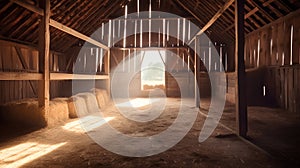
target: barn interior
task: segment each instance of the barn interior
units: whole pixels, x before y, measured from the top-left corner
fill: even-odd
[[[0,0],[0,167],[175,167],[300,167],[300,84],[300,0],[294,0],[116,0],[112,1],[106,0]]]

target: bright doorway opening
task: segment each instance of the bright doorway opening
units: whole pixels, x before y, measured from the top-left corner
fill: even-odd
[[[158,89],[165,89],[165,57],[166,51],[162,50],[148,50],[147,52],[146,50],[142,59],[141,70],[141,89],[144,91],[160,88]]]

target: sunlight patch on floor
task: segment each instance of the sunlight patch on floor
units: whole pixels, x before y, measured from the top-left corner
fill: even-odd
[[[14,168],[19,167],[36,159],[53,151],[62,146],[66,144],[66,142],[55,144],[42,144],[34,142],[27,142],[12,147],[0,150],[0,167]]]
[[[75,121],[70,122],[61,127],[65,130],[66,130],[78,133],[88,132],[93,130],[114,119],[114,117],[107,117],[103,118],[99,116],[92,115],[90,116],[83,117]]]
[[[150,105],[154,102],[156,102],[160,100],[161,99],[147,98],[136,98],[134,99],[133,99],[129,101],[121,103],[116,104],[117,107],[128,107],[139,108],[144,107]]]

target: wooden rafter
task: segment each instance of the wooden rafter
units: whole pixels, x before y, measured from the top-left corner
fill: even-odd
[[[177,3],[189,13],[199,22],[202,23],[202,20],[191,10],[183,3],[181,2],[183,1],[177,0],[176,1]]]
[[[259,9],[259,11],[263,13],[263,15],[265,15],[267,19],[271,22],[275,19],[265,10],[264,6],[260,4],[261,3],[256,1],[258,0],[251,0],[253,1],[248,1],[251,3]]]
[[[9,8],[12,4],[12,2],[8,2],[7,4],[0,9],[0,13],[1,13]]]
[[[84,3],[80,3],[80,5],[76,7],[82,10],[73,17],[68,20],[64,19],[68,16],[61,15],[65,17],[61,17],[58,13],[57,16],[53,16],[54,19],[60,21],[62,21],[62,23],[65,23],[65,26],[72,27],[76,27],[78,23],[81,23],[81,21],[79,21],[80,17],[84,14],[90,13],[90,11],[94,10],[96,7],[101,6],[100,3],[95,4],[93,7],[88,8],[88,10],[84,10],[82,9],[83,7],[82,5],[86,4]],[[57,46],[63,46],[65,47],[67,45],[64,40],[66,40],[59,37],[64,33],[58,30],[54,30],[53,33],[57,35],[52,39],[52,40],[56,42]],[[76,9],[75,11],[71,11],[74,12],[78,12]],[[69,13],[69,15],[71,14],[73,13]],[[72,22],[71,20],[72,18]]]
[[[32,15],[28,14],[27,15],[23,15],[24,17],[22,18],[23,17],[19,17],[21,18],[19,23],[13,25],[16,27],[16,28],[12,30],[10,30],[8,34],[9,34],[9,37],[15,37],[15,34],[19,32],[20,32],[21,28],[25,27],[23,26],[27,24],[30,19],[31,17],[32,19]]]
[[[219,17],[224,17],[218,21],[217,20],[214,24],[214,28],[211,27],[211,30],[214,31],[215,38],[220,39],[224,42],[229,38],[224,36],[220,36],[217,34],[221,34],[223,30],[231,24],[228,25],[224,24],[223,18],[227,22],[232,23],[232,21],[230,22],[228,18],[227,17],[226,18],[227,14],[226,12],[223,12],[222,16]],[[219,10],[218,6],[222,6],[224,4],[220,4],[216,2],[216,6],[208,2],[210,1],[203,1],[203,3],[207,8],[208,10],[204,13],[210,13],[211,17],[212,16],[216,13],[214,12]],[[210,38],[212,38],[213,35],[212,34]],[[212,41],[216,41],[215,39]],[[228,10],[231,8],[226,9]]]
[[[108,17],[109,17],[111,11],[111,13],[112,13],[116,11],[118,7],[118,3],[119,5],[120,3],[119,1],[114,1],[114,3],[108,8],[102,9],[101,2],[98,6],[100,7],[96,8],[98,10],[94,10],[94,12],[90,12],[90,13],[87,17],[87,18],[84,23],[80,25],[80,30],[85,30],[86,32],[93,33],[91,32],[96,30],[90,30],[92,29],[87,27],[92,24],[90,23],[95,20],[99,20],[99,18]],[[74,41],[69,43],[68,47],[67,45],[66,48],[67,48],[73,45],[79,41],[77,40]],[[100,23],[93,27],[97,27],[102,24],[102,22],[98,22]],[[102,13],[101,16],[100,16],[96,14]],[[121,3],[123,3],[126,1],[124,0]],[[76,25],[77,24],[73,25],[76,26]],[[88,11],[87,13],[89,13]]]
[[[19,5],[20,6],[21,6],[31,11],[40,15],[40,16],[44,16],[44,12],[43,9],[40,8],[36,6],[34,6],[23,1],[19,0],[9,0],[12,2]]]
[[[190,44],[191,44],[192,41],[196,39],[196,37],[197,36],[200,35],[206,31],[217,19],[221,16],[223,12],[225,12],[227,8],[231,6],[231,4],[235,1],[233,0],[228,0],[221,9],[218,10],[218,11],[209,21],[196,35],[196,36],[195,36],[187,43]]]
[[[290,12],[292,9],[287,5],[286,5],[285,1],[281,0],[279,0],[277,1],[280,6],[287,12]]]
[[[83,34],[73,29],[58,22],[52,19],[50,19],[50,26],[54,27],[69,34],[86,41],[97,46],[105,49],[108,50],[109,48],[105,45]],[[19,0],[11,0],[11,2],[13,2],[29,10],[42,16],[44,15],[44,10],[42,9],[27,3],[23,2]]]
[[[258,11],[260,10],[258,9],[260,8],[256,7],[254,8],[246,14],[245,14],[244,18],[245,20],[250,17]],[[266,7],[267,6],[274,1],[276,0],[268,0],[268,1],[263,3],[263,7]],[[229,26],[226,30],[225,28],[224,33],[228,31],[234,27],[234,25]]]

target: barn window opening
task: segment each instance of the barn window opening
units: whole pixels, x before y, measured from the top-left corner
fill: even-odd
[[[164,89],[165,87],[165,63],[164,65],[165,60],[165,56],[166,52],[164,51],[160,51],[154,50],[156,51],[149,50],[151,51],[145,51],[145,55],[141,66],[141,89],[144,90],[150,90],[158,88],[160,89]]]

